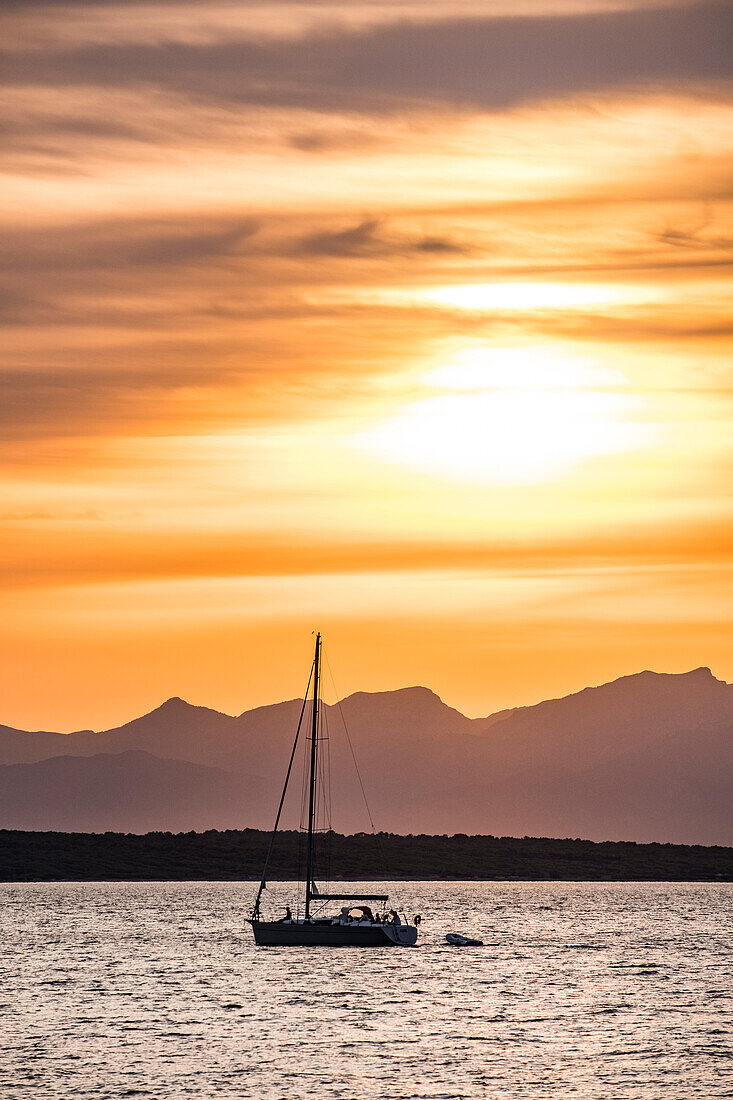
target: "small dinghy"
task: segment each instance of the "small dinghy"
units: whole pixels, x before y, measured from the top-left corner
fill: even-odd
[[[483,941],[477,939],[464,936],[458,933],[450,933],[445,936],[447,942],[451,945],[456,946],[484,946]]]

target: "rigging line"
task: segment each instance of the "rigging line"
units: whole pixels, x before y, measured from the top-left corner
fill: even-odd
[[[329,831],[332,831],[333,827],[332,797],[331,768],[330,734],[326,742],[327,794],[327,826]]]
[[[332,824],[331,773],[330,732],[328,714],[328,707],[324,705],[323,709],[322,726],[325,731],[325,735],[322,739],[321,751],[322,755],[321,773],[324,778],[322,784],[323,828],[323,860],[325,877],[330,885],[331,879],[331,846]]]
[[[298,822],[297,845],[298,854],[297,871],[297,883],[304,882],[305,868],[305,853],[306,843],[305,824],[308,778],[308,766],[307,762],[308,752],[308,737],[302,739],[301,787],[300,806]]]
[[[320,883],[319,889],[323,889],[326,879],[325,840],[324,828],[326,812],[325,807],[325,785],[327,777],[325,771],[325,754],[327,734],[326,709],[321,696],[319,696],[318,727],[318,735],[314,766],[316,774],[314,797],[312,846],[311,862],[312,866],[311,880],[313,884]],[[321,675],[320,685],[322,688],[323,680]],[[311,906],[315,899],[311,896]],[[328,891],[327,885],[324,890]]]
[[[390,876],[390,868],[386,850],[379,833],[377,831],[373,820],[354,751],[349,734],[339,694],[336,688],[335,681],[327,654],[324,651],[323,655],[326,664],[344,729],[359,783],[369,819],[373,836],[376,843],[378,858],[383,870]]]
[[[339,711],[354,765],[372,831],[376,832],[375,826],[372,816],[356,758],[346,722],[340,698],[339,698],[330,664],[327,655],[324,654],[325,660],[334,690]]]
[[[298,882],[302,884],[304,892],[304,904],[307,890],[306,876],[307,856],[307,829],[309,789],[309,758],[310,750],[309,745],[313,735],[312,727],[310,735],[302,738],[301,791],[298,832]],[[312,726],[312,714],[306,720],[306,724]],[[312,668],[315,670],[315,660]]]
[[[301,832],[306,828],[305,820],[308,782],[307,753],[308,755],[308,742],[309,738],[305,737],[303,743],[301,777],[301,790],[300,807],[298,823],[298,827]]]
[[[270,859],[272,854],[275,838],[279,824],[298,743],[303,717],[305,712],[307,696],[314,670],[315,662],[314,662],[307,685],[299,718],[284,784],[271,837],[268,851],[259,888],[257,894],[253,911],[253,918],[257,919],[259,915],[259,906],[262,892],[265,888]]]
[[[324,704],[322,719],[322,727],[325,731],[325,735],[321,739],[322,743],[321,747],[322,789],[323,820],[324,830],[328,831],[332,825],[331,780],[330,735],[328,716],[328,708]]]
[[[333,831],[332,797],[331,780],[331,767],[330,736],[326,744],[327,753],[328,783],[328,821],[327,844],[327,857],[328,877],[330,882],[332,878],[332,865]]]

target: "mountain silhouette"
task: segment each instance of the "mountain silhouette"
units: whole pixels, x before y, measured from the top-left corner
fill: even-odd
[[[643,672],[563,697],[470,720],[423,686],[378,693],[358,692],[323,710],[331,772],[332,827],[346,833],[370,828],[349,743],[353,748],[376,827],[402,833],[482,833],[709,844],[733,844],[733,686],[716,679],[708,668],[681,674]],[[270,827],[303,700],[295,699],[230,716],[174,697],[149,713],[114,729],[71,733],[27,732],[0,725],[0,828],[132,831]],[[302,790],[296,781],[285,807],[284,826],[298,827]]]
[[[207,828],[213,805],[222,819],[236,820],[241,810],[241,799],[245,793],[238,778],[219,770],[176,760],[163,759],[142,751],[127,750],[118,754],[102,753],[83,758],[65,756],[55,757],[33,764],[17,764],[0,768],[0,798],[4,815],[16,820],[21,829],[96,832],[110,831],[145,832],[157,830],[182,831]]]

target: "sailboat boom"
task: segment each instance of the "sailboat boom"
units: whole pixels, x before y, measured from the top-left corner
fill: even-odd
[[[316,900],[322,900],[367,901],[377,901],[386,902],[390,896],[386,894],[358,893],[332,893],[324,894],[320,893],[314,896]]]

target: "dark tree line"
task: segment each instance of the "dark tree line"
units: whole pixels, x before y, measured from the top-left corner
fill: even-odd
[[[733,848],[563,839],[453,835],[331,834],[320,839],[319,863],[324,876],[336,880],[478,879],[483,880],[733,881]],[[259,880],[269,842],[269,833],[255,830],[133,834],[109,833],[102,834],[13,831],[0,830],[0,881],[183,880]],[[302,872],[303,834],[288,831],[278,834],[268,877],[272,880],[298,878]]]

